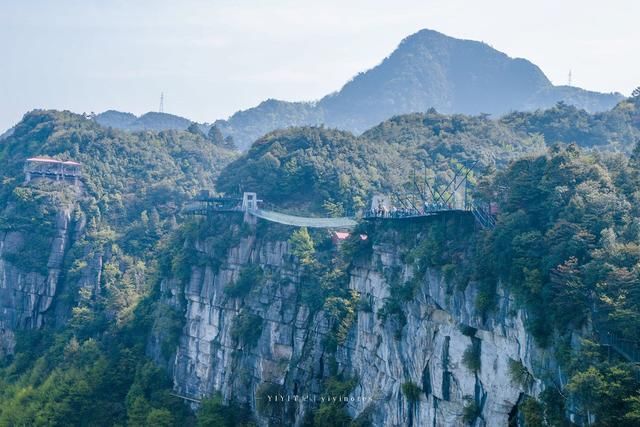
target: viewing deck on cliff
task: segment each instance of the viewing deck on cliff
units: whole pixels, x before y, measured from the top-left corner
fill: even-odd
[[[55,159],[40,157],[35,157],[26,159],[24,167],[25,179],[27,183],[36,178],[47,178],[59,181],[62,180],[68,180],[77,184],[82,175],[81,164],[73,161],[63,161]]]

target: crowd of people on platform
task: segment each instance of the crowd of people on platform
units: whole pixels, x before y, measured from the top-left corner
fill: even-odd
[[[377,207],[371,209],[370,216],[382,218],[402,218],[429,215],[427,214],[443,211],[455,209],[451,203],[437,202],[435,203],[425,202],[419,209],[414,207],[408,208],[398,208],[394,206],[388,207],[384,203],[379,203]]]

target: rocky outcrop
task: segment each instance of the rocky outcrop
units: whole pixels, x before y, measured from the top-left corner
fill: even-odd
[[[288,244],[284,242],[259,243],[252,237],[243,240],[229,251],[226,263],[216,272],[210,267],[193,267],[187,287],[182,291],[177,281],[165,281],[162,289],[173,307],[186,304],[186,321],[175,358],[173,372],[176,390],[182,395],[199,398],[220,390],[225,398],[248,403],[254,408],[258,407],[259,387],[264,383],[281,384],[310,393],[321,393],[323,338],[327,333],[328,325],[322,313],[312,314],[308,307],[299,303],[299,272],[288,251]],[[223,289],[238,280],[242,270],[249,264],[259,264],[264,272],[263,285],[245,298],[230,298]],[[260,329],[256,343],[239,342],[233,331],[239,320],[248,312],[261,320],[253,327]],[[206,253],[210,249],[205,242],[198,248]],[[306,408],[295,408],[293,416]],[[183,291],[185,303],[180,303]]]
[[[524,328],[523,312],[516,309],[508,295],[502,291],[495,314],[484,317],[475,310],[476,288],[472,283],[463,291],[451,291],[452,287],[438,270],[428,270],[413,300],[405,305],[406,325],[398,338],[394,325],[380,321],[376,315],[386,299],[392,297],[382,271],[388,268],[399,268],[405,281],[411,279],[412,269],[401,262],[397,248],[390,246],[376,246],[371,262],[352,269],[350,286],[371,303],[371,311],[359,312],[355,325],[347,343],[340,353],[340,360],[356,374],[360,382],[351,395],[355,403],[349,403],[350,412],[355,416],[367,409],[367,414],[373,425],[453,426],[470,424],[491,426],[508,425],[509,417],[516,413],[515,408],[523,394],[535,395],[543,388],[539,379],[526,384],[517,384],[512,377],[509,366],[522,366],[532,373],[537,369],[553,369],[554,361],[538,348]],[[417,384],[422,390],[417,400],[411,401],[402,393],[402,384]],[[382,265],[381,269],[371,268],[375,264]],[[369,402],[366,406],[359,402]]]
[[[47,253],[42,255],[47,256],[46,267],[33,272],[13,260],[21,260],[21,255],[32,243],[31,237],[27,232],[19,231],[0,232],[0,358],[7,354],[12,354],[15,343],[15,331],[22,329],[36,329],[41,328],[59,290],[65,255],[74,236],[78,234],[83,226],[83,222],[77,222],[72,219],[72,214],[74,210],[74,203],[70,202],[59,208],[55,216],[54,225],[54,231]]]
[[[338,346],[335,356],[339,372],[357,380],[346,408],[352,417],[367,420],[374,426],[449,426],[473,424],[479,426],[506,425],[518,415],[517,406],[524,395],[537,395],[545,385],[535,377],[542,372],[555,372],[557,367],[554,359],[537,347],[525,329],[525,314],[515,307],[508,294],[500,290],[498,308],[486,317],[475,310],[476,286],[472,283],[463,291],[456,291],[436,268],[421,277],[414,299],[404,305],[405,326],[376,315],[391,296],[387,271],[393,268],[404,281],[412,279],[413,267],[401,261],[401,248],[391,245],[376,245],[370,258],[354,264],[350,270],[349,287],[360,295],[361,304],[344,343]],[[175,388],[179,394],[196,399],[220,391],[225,399],[245,402],[257,411],[261,425],[273,424],[275,420],[287,420],[284,424],[301,424],[304,415],[323,393],[322,381],[328,374],[329,354],[325,342],[331,326],[322,310],[313,314],[299,297],[305,285],[301,280],[300,269],[284,241],[263,241],[248,236],[229,250],[225,262],[217,269],[207,266],[193,266],[186,287],[176,280],[164,280],[163,285],[164,301],[185,313],[185,322],[172,366]],[[224,289],[235,283],[248,265],[259,265],[265,273],[260,286],[244,296],[230,297]],[[289,402],[274,413],[273,405],[265,404],[265,390],[276,390],[286,399],[306,397],[310,400]],[[248,318],[260,320],[249,324],[256,341],[248,343],[238,339],[238,328]],[[517,383],[511,372],[516,366],[532,375],[524,384]],[[197,244],[198,253],[206,254],[213,250],[209,241]],[[408,397],[410,387],[418,391]]]

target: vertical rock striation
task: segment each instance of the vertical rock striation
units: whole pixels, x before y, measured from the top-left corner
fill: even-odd
[[[391,295],[386,270],[395,269],[404,281],[412,279],[413,268],[401,261],[401,248],[391,245],[375,245],[369,259],[352,264],[349,287],[360,295],[361,301],[356,317],[343,344],[339,345],[335,356],[339,371],[358,380],[350,394],[347,409],[350,415],[380,426],[450,426],[472,424],[479,426],[507,425],[517,413],[517,406],[524,395],[537,395],[544,387],[540,374],[557,371],[555,359],[536,346],[525,328],[525,315],[504,291],[500,291],[498,308],[485,317],[475,309],[476,288],[472,282],[464,291],[455,290],[438,269],[431,269],[420,279],[413,299],[404,305],[405,325],[377,316]],[[322,380],[328,376],[328,353],[324,339],[331,327],[324,312],[312,313],[299,297],[304,286],[296,260],[290,254],[287,242],[259,240],[249,236],[229,250],[223,264],[216,270],[208,266],[193,266],[186,288],[176,280],[163,280],[164,302],[185,312],[185,322],[171,367],[176,390],[185,396],[200,398],[219,391],[225,399],[245,402],[258,412],[260,424],[269,425],[275,420],[287,420],[286,424],[300,424],[313,403],[289,403],[276,414],[264,409],[264,383],[272,385],[285,396],[302,395],[319,396],[323,393]],[[246,295],[229,297],[224,289],[235,283],[248,265],[259,265],[265,273],[262,283]],[[236,329],[243,316],[259,317],[260,328],[254,324],[255,342],[247,343],[237,339]],[[532,375],[525,385],[517,383],[510,373],[512,366],[520,366]],[[406,396],[402,389],[411,384],[419,389],[418,396]],[[213,249],[205,242],[199,242],[196,249],[205,254]]]
[[[14,344],[14,331],[18,329],[37,329],[43,326],[46,313],[51,307],[58,290],[64,259],[72,232],[71,214],[73,210],[71,205],[58,211],[55,221],[55,231],[51,241],[46,270],[46,275],[38,271],[27,271],[5,259],[10,255],[17,255],[30,243],[28,235],[20,231],[0,232],[0,356],[12,353]]]
[[[510,374],[510,365],[519,362],[531,372],[546,365],[549,370],[555,363],[533,343],[532,337],[525,331],[523,312],[516,309],[508,295],[501,293],[497,310],[491,315],[484,317],[473,307],[476,295],[474,285],[470,284],[465,291],[452,291],[453,286],[445,280],[441,272],[431,269],[421,281],[414,299],[405,306],[406,325],[399,337],[393,325],[381,322],[376,315],[389,295],[389,287],[380,268],[371,268],[378,263],[383,269],[398,268],[406,281],[412,277],[411,267],[403,264],[395,247],[376,246],[371,261],[356,267],[351,272],[351,287],[371,302],[371,311],[359,313],[347,343],[340,353],[340,361],[357,375],[360,382],[352,394],[356,402],[368,402],[368,408],[359,403],[349,405],[350,412],[355,416],[365,411],[373,425],[452,426],[470,423],[489,426],[508,425],[509,417],[523,393],[535,395],[542,389],[542,383],[536,380],[529,384],[516,384]],[[402,384],[410,382],[419,385],[422,391],[418,400],[411,402],[402,394]],[[477,354],[479,366],[471,366],[468,360]]]

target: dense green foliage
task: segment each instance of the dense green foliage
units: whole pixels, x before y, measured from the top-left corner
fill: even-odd
[[[351,418],[345,410],[346,402],[339,400],[336,402],[323,402],[317,409],[313,411],[313,427],[342,427],[351,425]],[[357,381],[353,378],[345,378],[341,375],[335,375],[325,380],[324,385],[326,396],[337,397],[347,397],[356,385]]]
[[[526,389],[530,386],[533,378],[532,374],[531,374],[520,360],[509,359],[509,363],[508,368],[510,377],[513,382],[521,386]]]
[[[241,297],[245,296],[255,287],[260,284],[263,278],[263,272],[260,266],[249,265],[241,270],[238,280],[227,285],[224,290],[226,294],[232,297]]]
[[[412,180],[414,171],[420,184],[424,179],[424,174],[437,191],[442,191],[463,165],[470,166],[475,160],[479,160],[478,170],[502,164],[526,152],[544,149],[542,138],[522,133],[518,134],[485,117],[446,116],[431,112],[399,117],[387,121],[357,138],[346,132],[321,128],[288,129],[267,135],[253,145],[246,155],[234,162],[221,174],[217,187],[222,192],[235,192],[239,187],[246,191],[254,191],[269,203],[307,211],[324,212],[331,214],[349,212],[365,207],[373,193],[414,191]]]
[[[24,160],[29,157],[44,156],[83,163],[83,181],[102,214],[107,214],[107,208],[112,217],[117,218],[124,224],[136,218],[144,210],[155,206],[161,213],[180,205],[186,195],[194,194],[200,186],[211,186],[218,172],[234,155],[230,152],[207,142],[204,137],[187,132],[176,131],[128,133],[103,128],[92,121],[68,112],[34,111],[26,115],[20,123],[16,125],[12,135],[0,143],[0,161],[2,165],[2,186],[0,190],[0,202],[3,206],[8,201],[9,193],[23,180],[22,171]]]
[[[512,113],[499,120],[492,120],[485,116],[441,115],[432,110],[426,113],[394,117],[369,130],[358,138],[347,132],[321,128],[294,128],[271,133],[258,140],[247,153],[224,170],[218,183],[218,189],[225,192],[255,191],[266,201],[275,205],[337,216],[362,208],[368,203],[372,194],[377,192],[389,194],[415,192],[414,179],[423,187],[425,179],[436,191],[443,192],[455,173],[477,161],[469,183],[474,184],[477,176],[505,166],[511,161],[529,153],[541,153],[550,145],[559,142],[629,153],[640,136],[640,107],[637,99],[623,101],[612,111],[592,115],[565,104],[559,104],[553,108],[529,113]]]
[[[640,347],[640,303],[638,287],[640,280],[640,240],[639,203],[640,165],[638,158],[640,146],[635,149],[631,157],[582,152],[576,145],[552,148],[548,154],[519,160],[497,175],[494,185],[503,190],[497,193],[501,209],[496,229],[485,235],[479,247],[483,256],[482,269],[485,275],[505,284],[528,314],[528,327],[542,346],[553,345],[569,374],[569,383],[557,393],[570,399],[560,401],[576,405],[583,420],[595,416],[600,425],[634,425],[633,419],[638,408],[633,398],[640,391],[639,374],[633,363]],[[572,333],[583,328],[591,329],[594,343],[584,342],[579,349],[569,345]],[[515,361],[510,368],[513,380],[524,383],[529,381],[529,374]],[[556,413],[548,401],[541,408],[546,412]],[[535,403],[528,403],[529,416],[534,417]],[[613,343],[613,349],[597,344],[598,340],[603,344]],[[552,415],[544,415],[548,422]]]
[[[448,295],[473,283],[479,293],[475,304],[483,314],[495,308],[497,285],[504,287],[527,313],[528,326],[541,346],[552,346],[568,378],[565,384],[523,402],[521,410],[530,423],[562,424],[569,406],[582,420],[594,416],[603,425],[634,425],[640,418],[638,373],[625,354],[600,345],[605,337],[615,336],[633,351],[640,333],[640,191],[640,149],[632,150],[640,125],[637,100],[624,101],[612,112],[592,116],[565,105],[533,113],[513,113],[496,122],[485,117],[446,116],[433,112],[396,117],[357,137],[345,132],[319,128],[290,129],[269,134],[256,143],[247,154],[228,165],[218,180],[218,190],[235,193],[239,186],[278,206],[319,214],[340,215],[364,207],[373,192],[411,191],[412,170],[424,173],[435,188],[442,189],[461,165],[479,159],[478,173],[493,175],[477,181],[475,197],[499,202],[498,226],[492,231],[474,232],[473,224],[456,217],[402,227],[380,224],[361,225],[337,251],[324,233],[257,224],[257,238],[288,240],[301,283],[297,298],[313,312],[323,309],[330,327],[324,342],[327,370],[323,376],[324,392],[347,395],[358,381],[337,370],[335,352],[345,342],[358,311],[372,304],[347,288],[351,265],[370,256],[374,245],[384,243],[402,248],[402,261],[413,268],[413,279],[402,280],[398,270],[381,268],[391,293],[375,316],[402,337],[406,310],[428,269],[438,270],[446,279]],[[219,269],[230,247],[248,232],[237,219],[217,217],[180,224],[179,205],[201,187],[211,187],[220,169],[235,157],[216,131],[205,137],[195,126],[188,132],[122,133],[69,113],[35,112],[28,114],[11,136],[1,142],[0,231],[19,231],[32,239],[3,258],[28,272],[44,273],[56,215],[70,208],[72,223],[81,229],[68,250],[54,319],[47,318],[42,333],[20,333],[15,356],[2,361],[0,372],[0,424],[14,424],[139,425],[190,425],[196,421],[183,404],[168,394],[172,386],[162,370],[145,357],[151,331],[159,338],[156,361],[167,362],[175,348],[184,320],[182,294],[172,306],[160,301],[162,279],[173,278],[185,285],[195,265]],[[21,169],[25,158],[38,155],[83,162],[83,192],[70,191],[64,184],[40,182],[22,186]],[[251,425],[246,408],[223,405],[219,395],[203,403],[198,422],[202,425]],[[242,304],[229,332],[240,349],[254,348],[262,332],[264,320]],[[242,299],[278,275],[251,264],[244,267],[237,280],[225,289],[226,297]],[[310,413],[309,425],[341,425],[351,421],[342,405],[323,404]],[[463,361],[472,372],[482,369],[476,331],[468,327],[462,331],[472,339]],[[532,374],[517,360],[508,366],[512,381],[527,389]],[[469,422],[478,416],[478,405],[471,399],[464,412]],[[582,150],[577,145],[621,151],[632,155]],[[547,142],[578,142],[541,152]],[[590,339],[576,347],[575,331]],[[404,394],[412,403],[416,389],[407,387]],[[206,255],[195,243],[207,245]]]
[[[367,176],[367,166],[374,172],[377,165],[364,161],[367,156],[364,146],[359,144],[357,139],[349,133],[319,128],[306,128],[302,129],[279,131],[269,135],[253,146],[248,155],[231,164],[222,174],[217,187],[222,192],[234,192],[240,187],[245,191],[255,191],[262,198],[271,203],[295,205],[301,208],[308,206],[314,210],[320,210],[324,201],[337,201],[346,203],[350,206],[363,206],[375,176]]]
[[[418,385],[410,381],[409,381],[402,384],[401,389],[403,394],[409,402],[415,402],[419,400],[422,392]]]
[[[215,394],[210,398],[203,400],[197,414],[197,427],[249,427],[255,425],[249,408],[243,407],[234,403],[225,405],[222,398],[219,394]]]
[[[26,115],[9,137],[0,142],[0,231],[13,231],[29,237],[13,252],[5,253],[4,259],[26,272],[46,274],[52,239],[60,212],[70,211],[72,239],[64,260],[64,270],[56,297],[56,309],[49,312],[42,332],[18,332],[18,343],[13,356],[0,361],[0,425],[188,425],[194,423],[193,416],[181,400],[170,395],[172,385],[165,371],[144,355],[151,329],[159,330],[161,357],[168,358],[175,349],[175,341],[182,326],[180,308],[166,306],[158,300],[158,279],[169,272],[180,276],[189,257],[174,243],[189,236],[189,226],[177,233],[180,205],[200,188],[212,186],[219,170],[233,157],[232,153],[211,143],[202,136],[187,132],[127,133],[101,127],[93,121],[68,112],[34,111]],[[80,190],[68,183],[39,180],[23,186],[22,168],[26,158],[44,156],[81,162],[83,176]]]
[[[245,311],[241,311],[234,319],[234,322],[230,331],[230,336],[237,342],[244,346],[254,346],[257,342],[262,332],[263,319],[259,315]]]
[[[570,143],[574,142],[584,147],[605,147],[611,150],[628,151],[628,147],[632,147],[640,136],[640,115],[639,100],[635,98],[626,100],[620,103],[612,110],[600,113],[590,114],[585,111],[564,103],[559,103],[551,108],[530,113],[516,112],[509,114],[500,119],[500,123],[504,124],[515,130],[541,134],[549,144],[560,142]]]
[[[57,212],[67,206],[73,197],[73,192],[69,191],[64,184],[60,185],[50,183],[37,186],[27,187],[16,187],[11,195],[13,201],[0,216],[0,230],[8,232],[20,232],[30,236],[28,241],[23,241],[20,246],[4,253],[3,258],[26,271],[31,271],[46,275],[48,258],[52,239],[54,237]]]
[[[144,356],[145,341],[149,326],[145,313],[150,307],[144,304],[139,307],[137,319],[120,328],[113,328],[100,334],[92,333],[85,328],[72,327],[54,334],[49,330],[34,332],[23,332],[19,336],[15,357],[0,369],[0,425],[46,425],[109,426],[117,424],[135,426],[157,425],[180,426],[193,423],[189,411],[182,401],[170,395],[171,383],[164,370]]]
[[[544,342],[554,327],[560,330],[580,327],[590,319],[600,326],[629,337],[637,337],[640,332],[640,305],[635,288],[639,278],[637,267],[640,257],[638,242],[640,229],[637,191],[640,173],[635,155],[630,159],[620,155],[604,156],[582,153],[574,145],[566,148],[555,148],[547,155],[519,160],[497,177],[495,184],[506,190],[499,193],[501,213],[498,226],[487,241],[486,268],[511,287],[520,301],[530,307],[532,327],[537,337]]]
[[[474,372],[478,372],[481,368],[481,349],[480,345],[481,341],[478,339],[473,339],[472,337],[472,342],[463,353],[462,362],[470,371]]]

